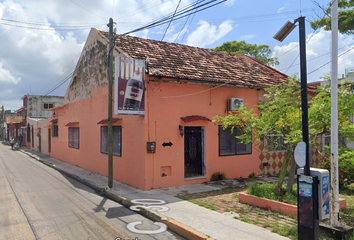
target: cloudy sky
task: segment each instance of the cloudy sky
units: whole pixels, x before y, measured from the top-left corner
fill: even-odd
[[[190,4],[205,2],[200,0],[65,0],[0,0],[0,37],[0,105],[4,105],[6,109],[16,110],[22,106],[21,97],[26,94],[53,95],[64,95],[77,61],[91,27],[108,31],[107,24],[111,16],[117,24],[117,33],[126,33],[174,12],[177,6],[179,10]],[[299,70],[298,27],[281,43],[272,38],[287,20],[292,21],[302,15],[306,17],[307,53],[308,82],[317,81],[330,72],[330,55],[331,33],[321,30],[313,30],[307,22],[323,16],[323,11],[313,1],[305,0],[294,1],[288,0],[255,0],[251,1],[229,0],[218,5],[171,23],[166,32],[168,24],[134,33],[135,36],[184,44],[205,48],[213,48],[227,41],[244,40],[253,44],[268,44],[273,52],[273,56],[278,57],[280,64],[275,68],[288,75],[297,74]],[[354,51],[350,51],[354,44],[353,36],[339,35],[339,71],[340,75],[345,72],[345,68],[354,68]],[[319,5],[326,6],[330,0],[316,0]]]

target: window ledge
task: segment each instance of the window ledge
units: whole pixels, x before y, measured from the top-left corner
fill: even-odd
[[[188,178],[184,178],[184,180],[189,180],[202,179],[206,179],[206,178],[205,174],[204,176],[192,177]]]
[[[120,157],[121,157],[121,155],[113,154],[113,156]],[[104,152],[99,152],[106,155],[108,155],[108,153]]]

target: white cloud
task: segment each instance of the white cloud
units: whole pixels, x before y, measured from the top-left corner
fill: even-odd
[[[225,3],[226,6],[232,6],[235,2],[235,0],[227,0]]]
[[[112,0],[104,0],[98,1],[94,0],[78,1],[46,0],[0,0],[0,6],[3,10],[2,23],[10,24],[15,26],[0,24],[0,34],[1,38],[0,51],[1,61],[0,74],[1,88],[0,103],[16,101],[26,94],[43,94],[70,73],[64,73],[69,64],[71,69],[76,63],[75,57],[79,55],[83,47],[91,27],[106,31],[110,15],[117,24],[117,33],[125,33],[131,30],[142,26],[175,11],[176,7],[180,1],[179,10],[196,1],[188,0],[142,0],[115,0],[114,5]],[[192,34],[188,39],[189,44],[202,47],[210,44],[223,37],[233,29],[230,21],[225,21],[217,27],[201,20],[196,31],[192,32],[193,25],[189,28]],[[157,27],[135,33],[134,36],[157,39],[163,35],[167,25]],[[182,19],[172,23],[164,40],[173,42],[177,37],[186,19]],[[84,31],[62,31],[58,26],[65,26],[66,30],[71,25],[75,29],[85,25]],[[64,95],[68,82],[51,94]],[[179,41],[188,29],[186,25],[179,36]],[[230,0],[225,3],[229,6],[234,4],[236,0]],[[5,19],[19,21],[17,22],[9,22]],[[27,22],[34,23],[30,25],[22,25]],[[198,13],[193,21],[197,22]],[[159,34],[152,35],[152,31]],[[43,28],[41,30],[31,28]]]
[[[200,26],[193,32],[188,36],[186,45],[187,44],[188,45],[199,47],[204,47],[215,42],[217,40],[223,37],[233,29],[232,25],[232,21],[228,20],[225,21],[220,24],[218,28],[214,25],[210,25],[207,21],[201,20],[198,23]]]
[[[308,80],[309,82],[322,80],[320,79],[331,72],[331,32],[329,31],[320,30],[320,32],[313,34],[309,34],[306,41],[307,43],[306,50],[307,66]],[[280,64],[275,68],[278,70],[288,75],[291,75],[295,73],[300,73],[299,58],[299,48],[298,43],[292,42],[287,45],[281,46],[275,46],[271,57],[278,57]],[[340,56],[338,60],[338,72],[340,76],[345,73],[345,68],[354,68],[354,49],[350,51],[354,46],[354,39],[348,35],[339,34],[338,51]]]
[[[186,32],[188,28],[186,26],[185,28],[181,30],[176,32],[177,33],[172,34],[168,34],[167,37],[166,36],[164,40],[170,42],[175,42],[183,37],[184,33]]]
[[[281,13],[283,9],[284,11],[285,7],[282,7],[278,9],[277,12],[277,13]]]
[[[290,3],[286,3],[285,5],[277,10],[277,13],[281,13],[289,4]]]
[[[245,35],[239,38],[242,40],[246,40],[256,37],[256,35]]]
[[[9,70],[3,68],[3,65],[0,61],[0,82],[6,82],[16,84],[20,82],[22,78],[18,77],[13,76]]]
[[[4,100],[0,99],[1,101],[1,102],[0,106],[4,105],[5,110],[10,110],[15,111],[21,108],[23,104],[23,101],[19,99],[17,100],[18,99],[12,100]]]

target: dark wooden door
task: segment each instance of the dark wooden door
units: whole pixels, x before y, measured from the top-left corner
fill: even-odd
[[[51,151],[51,129],[48,129],[48,153],[52,152]]]
[[[184,127],[184,148],[185,152],[184,156],[185,162],[185,178],[204,176],[204,169],[203,152],[204,154],[203,145],[203,127]]]

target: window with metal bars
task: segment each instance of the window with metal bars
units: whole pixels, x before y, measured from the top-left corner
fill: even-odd
[[[121,156],[121,150],[122,134],[122,130],[121,126],[114,126],[112,127],[113,133],[113,155],[117,156]],[[108,154],[108,127],[106,126],[101,126],[101,153],[105,153]]]
[[[69,127],[69,146],[70,148],[74,148],[79,149],[79,128],[77,127]]]
[[[233,127],[229,127],[225,129],[224,130],[222,126],[219,126],[219,155],[222,156],[236,155],[247,154],[252,154],[252,144],[246,144],[242,143],[241,139],[238,139],[237,136],[242,136],[243,132],[241,127],[235,127],[232,133],[231,128]]]

